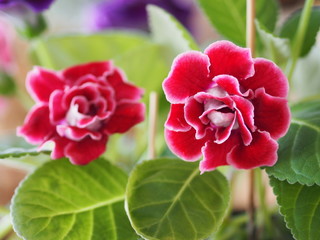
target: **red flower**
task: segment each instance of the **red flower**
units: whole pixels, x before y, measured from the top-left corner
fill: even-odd
[[[261,58],[252,59],[250,50],[239,47],[228,41],[218,41],[209,46],[204,53],[194,51],[183,53],[176,58],[168,77],[162,85],[168,101],[172,104],[168,118],[165,124],[165,132],[166,140],[171,150],[184,160],[195,161],[203,155],[203,159],[199,165],[202,172],[212,170],[221,165],[230,165],[242,169],[249,169],[261,166],[273,166],[277,160],[278,143],[275,141],[286,134],[290,123],[290,111],[287,103],[288,83],[285,76],[275,64],[268,60]]]
[[[116,133],[123,133],[127,131],[136,124],[144,120],[144,116],[145,108],[143,104],[138,102],[142,94],[142,90],[127,82],[122,72],[109,61],[104,62],[98,62],[75,66],[64,70],[60,72],[54,72],[38,67],[34,68],[29,74],[27,78],[27,89],[36,102],[36,104],[26,117],[24,125],[18,129],[18,135],[24,136],[29,143],[36,144],[43,144],[48,141],[52,141],[56,144],[51,155],[53,159],[64,157],[69,157],[71,162],[75,164],[86,164],[100,156],[106,149],[106,144],[110,135]]]

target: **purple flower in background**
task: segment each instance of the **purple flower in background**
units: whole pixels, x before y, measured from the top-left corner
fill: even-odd
[[[111,28],[130,28],[146,30],[148,29],[147,16],[146,8],[147,4],[153,4],[158,6],[164,9],[174,16],[185,26],[190,29],[189,23],[189,19],[191,15],[192,5],[192,1],[188,0],[105,0],[96,5],[93,9],[93,12],[91,17],[90,28],[94,30],[101,30]]]
[[[34,11],[36,12],[40,12],[49,8],[49,7],[54,0],[0,0],[0,9],[10,8],[16,5],[23,5],[29,7]]]

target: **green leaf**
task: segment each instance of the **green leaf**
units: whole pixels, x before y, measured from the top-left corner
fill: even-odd
[[[3,72],[0,72],[0,94],[3,95],[13,95],[15,93],[16,89],[16,85],[12,77],[7,74]]]
[[[220,33],[230,40],[241,46],[245,46],[246,42],[245,40],[246,34],[246,0],[198,0],[203,10],[206,14],[211,22]],[[276,0],[256,0],[256,15],[258,20],[271,32],[273,32],[277,20],[278,10],[278,5]]]
[[[320,24],[320,7],[313,7],[310,18],[309,22],[304,39],[304,40],[301,51],[300,56],[304,56],[308,54],[313,45],[315,44],[316,40],[316,36],[319,30]],[[283,25],[280,32],[280,37],[290,39],[291,44],[293,44],[293,41],[297,31],[299,22],[302,12],[302,10],[299,10],[288,19],[287,20]]]
[[[11,148],[4,151],[0,151],[0,159],[9,158],[18,158],[28,156],[37,156],[41,154],[50,154],[50,151],[40,151],[40,152],[35,148],[31,149],[15,148]]]
[[[319,46],[314,46],[308,54],[304,57],[298,60],[292,77],[292,84],[291,91],[293,96],[297,99],[303,99],[311,96],[318,95],[320,91],[320,83],[319,79],[320,73],[320,53],[319,55],[320,50]]]
[[[129,178],[126,195],[126,208],[132,225],[138,234],[145,238],[150,240],[159,239],[176,239],[174,240],[204,239],[214,232],[220,225],[228,207],[230,191],[228,183],[224,176],[218,171],[207,172],[201,175],[198,169],[198,163],[193,163],[187,162],[177,159],[158,159],[143,162],[134,169]]]
[[[319,229],[320,223],[320,186],[316,185],[310,186],[302,185],[298,183],[290,184],[286,181],[280,181],[275,178],[271,177],[270,182],[274,192],[277,197],[277,201],[280,206],[280,211],[282,215],[284,215],[287,227],[291,229],[292,233],[297,240],[316,240],[320,239],[320,233]]]
[[[137,239],[124,210],[124,196],[127,179],[126,174],[119,169],[103,159],[96,160],[85,166],[72,165],[66,158],[48,162],[38,169],[25,180],[17,190],[13,199],[11,208],[12,212],[12,217],[15,231],[25,239],[31,240],[66,239],[72,240],[103,239],[116,239],[120,240],[129,239]]]
[[[295,183],[298,182],[302,184],[309,185],[317,184],[320,185],[320,108],[320,99],[315,99],[300,103],[292,107],[292,119],[290,128],[285,137],[281,138],[279,142],[278,161],[273,167],[267,168],[267,173],[270,175],[275,177],[280,180],[286,180],[291,183]]]
[[[171,58],[170,61],[177,55],[183,52],[191,50],[199,50],[199,48],[192,37],[189,33],[183,26],[180,22],[177,21],[174,17],[164,10],[154,5],[148,5],[147,10],[149,18],[149,23],[153,41],[165,47],[167,51],[167,55]]]
[[[256,25],[257,31],[263,44],[265,52],[265,56],[273,61],[277,64],[279,65],[285,63],[287,63],[287,61],[290,55],[290,44],[288,39],[278,37],[268,31],[260,22],[256,20]]]

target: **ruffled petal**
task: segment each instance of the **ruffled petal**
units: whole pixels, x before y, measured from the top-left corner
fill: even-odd
[[[171,104],[171,106],[167,121],[165,123],[165,127],[170,130],[175,131],[189,131],[191,127],[186,121],[185,119],[184,108],[184,104]]]
[[[286,99],[277,97],[273,97],[265,93],[264,89],[258,89],[255,94],[255,98],[253,101],[255,112],[255,124],[259,130],[265,131],[269,132],[272,138],[277,139],[285,135],[290,125],[290,110]]]
[[[204,53],[208,55],[210,59],[210,77],[212,78],[218,75],[225,74],[233,76],[239,80],[241,79],[245,79],[254,75],[254,68],[253,61],[250,50],[247,48],[243,48],[239,47],[232,43],[228,41],[217,41],[206,48]]]
[[[64,92],[60,90],[55,90],[51,95],[49,102],[50,121],[53,123],[57,123],[63,121],[66,115],[68,109],[65,106],[62,102],[64,94]]]
[[[185,105],[185,110],[184,108],[186,122],[193,127],[196,131],[196,136],[195,134],[196,139],[200,139],[204,137],[206,133],[206,129],[211,126],[210,125],[204,124],[204,122],[200,120],[204,118],[200,118],[204,111],[204,105],[195,100],[193,97],[190,97]]]
[[[276,163],[277,159],[277,153],[278,145],[276,141],[270,137],[270,133],[257,131],[252,133],[253,139],[250,145],[246,146],[242,144],[235,146],[227,156],[227,163],[238,169],[250,169],[262,166],[272,166]]]
[[[48,102],[51,94],[54,90],[60,89],[60,90],[64,89],[64,83],[54,72],[44,69],[40,67],[35,67],[27,76],[26,83],[26,87],[28,91],[34,100],[38,102]]]
[[[133,85],[126,81],[126,78],[123,72],[116,68],[115,68],[113,73],[111,75],[107,76],[107,80],[109,84],[113,87],[115,93],[115,97],[116,101],[127,100],[131,100],[135,101],[140,100],[144,92],[143,89],[141,89]]]
[[[104,132],[107,134],[119,133],[123,133],[127,131],[132,127],[137,124],[143,121],[144,121],[145,115],[145,105],[141,103],[132,103],[128,102],[130,103],[124,103],[116,107],[114,114],[110,117],[110,119],[106,124]]]
[[[42,106],[36,106],[30,110],[28,114],[22,127],[17,128],[17,135],[19,136],[23,136],[29,143],[34,144],[40,144],[48,140],[50,136],[54,133],[55,133],[55,127],[50,123],[49,116],[49,110],[48,106],[44,105],[40,105]]]
[[[168,129],[165,129],[165,138],[169,148],[176,155],[184,160],[191,161],[195,161],[197,160],[202,156],[201,149],[209,139],[208,137],[200,139],[199,140],[195,138],[195,130],[191,128],[189,131],[185,132],[178,132],[172,131]]]
[[[219,88],[220,87],[230,95],[236,95],[248,97],[249,95],[253,95],[253,91],[249,90],[244,93],[241,92],[240,87],[238,80],[234,77],[229,75],[220,75],[213,78],[213,81],[218,84]]]
[[[73,85],[78,80],[86,75],[92,75],[96,77],[101,77],[105,75],[105,76],[113,71],[113,65],[111,61],[106,61],[102,62],[93,62],[79,65],[68,68],[61,72],[62,76],[66,79],[66,83],[69,85]]]
[[[193,51],[180,54],[174,61],[170,72],[168,77],[164,80],[163,84],[163,88],[166,95],[167,100],[171,103],[184,103],[187,98],[197,93],[197,92],[204,91],[209,88],[213,81],[209,77],[209,60],[207,56],[199,52]]]
[[[68,144],[72,142],[72,141],[66,138],[60,137],[61,136],[56,136],[51,139],[54,143],[55,145],[51,153],[51,158],[53,159],[57,159],[62,158],[66,156],[65,153],[65,148]]]
[[[250,89],[255,90],[259,88],[264,88],[266,92],[270,95],[278,97],[287,97],[289,88],[288,84],[288,80],[279,67],[269,60],[260,58],[256,58],[254,61],[255,74],[251,77],[240,82],[240,85],[246,89]]]
[[[212,141],[210,141],[206,142],[205,146],[202,150],[203,155],[204,157],[202,161],[200,163],[200,170],[202,173],[207,171],[211,171],[215,169],[220,166],[227,165],[228,165],[227,160],[226,162],[227,156],[227,154],[231,151],[234,146],[239,145],[241,140],[238,133],[235,134],[232,134],[228,139],[228,140],[221,144],[218,144]]]
[[[72,163],[78,165],[84,165],[96,159],[102,154],[106,151],[106,145],[108,138],[109,137],[105,136],[101,139],[102,140],[96,141],[90,138],[86,138],[79,142],[71,141],[65,148],[64,153],[65,151],[65,156],[69,158],[71,162]]]
[[[102,134],[99,132],[95,131],[91,131],[87,129],[83,129],[71,126],[59,125],[56,128],[58,134],[62,137],[75,141],[80,141],[87,137],[89,137],[94,140],[99,140],[102,138]]]
[[[225,127],[219,127],[216,132],[215,135],[216,140],[214,142],[218,144],[221,144],[225,142],[230,136],[233,128],[236,122],[236,117],[235,115],[232,122],[229,126]]]
[[[252,103],[248,100],[242,97],[236,96],[231,96],[232,99],[235,103],[235,108],[242,117],[245,124],[251,131],[255,131],[256,129],[256,127],[254,125],[254,107]]]

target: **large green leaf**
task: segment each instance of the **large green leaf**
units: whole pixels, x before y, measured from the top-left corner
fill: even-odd
[[[51,161],[45,164],[28,177],[20,186],[16,192],[12,202],[12,217],[15,231],[25,239],[32,240],[46,240],[51,239],[58,240],[67,239],[71,240],[106,239],[116,240],[133,239],[137,238],[133,230],[125,213],[124,206],[124,196],[127,180],[127,176],[119,169],[103,159],[99,159],[85,166],[72,165],[66,158],[61,160]]]
[[[316,36],[319,30],[320,24],[320,7],[313,7],[310,18],[309,22],[304,39],[304,40],[301,51],[300,56],[305,56],[310,50],[315,43],[316,41]],[[302,12],[302,10],[299,10],[288,19],[283,25],[280,32],[280,37],[287,38],[291,39],[291,44],[292,44],[295,37],[296,32],[298,28],[299,23]]]
[[[271,33],[258,21],[254,22],[256,23],[257,32],[259,35],[262,43],[264,47],[264,57],[266,57],[270,59],[276,63],[276,64],[280,65],[287,62],[290,55],[290,46],[289,39],[282,38],[278,37]]]
[[[245,46],[246,30],[246,0],[198,0],[202,8],[207,15],[209,19],[219,32],[230,40],[241,46]],[[273,32],[277,19],[278,9],[278,5],[276,0],[256,0],[256,15],[258,20],[271,32]]]
[[[316,184],[320,185],[320,99],[313,99],[315,100],[306,101],[298,104],[292,107],[292,120],[290,128],[286,136],[279,140],[280,147],[278,153],[279,160],[273,167],[267,168],[267,173],[281,180],[286,180],[292,183],[300,182],[298,183],[309,185]]]
[[[218,228],[226,212],[229,201],[229,188],[228,183],[223,175],[218,171],[209,172],[201,175],[198,169],[198,163],[191,163],[176,159],[158,159],[144,162],[136,167],[130,176],[126,194],[126,208],[132,225],[138,234],[149,240],[160,239],[172,239],[176,240],[203,239],[207,237]]]
[[[302,185],[298,183],[290,184],[286,181],[280,181],[275,178],[271,177],[270,183],[276,196],[277,196],[277,201],[280,206],[280,211],[282,215],[284,215],[287,226],[291,229],[292,233],[297,240],[320,240],[320,233],[319,229],[320,223],[320,186],[316,185],[310,186]]]
[[[175,18],[164,10],[154,5],[148,5],[147,10],[149,18],[149,23],[152,36],[153,40],[157,43],[165,47],[167,55],[172,58],[181,53],[192,49],[197,51],[199,48],[192,37],[188,32],[183,26],[182,24],[178,22]],[[169,59],[170,61],[173,59]]]
[[[292,78],[292,84],[291,91],[294,97],[298,99],[303,99],[312,96],[320,94],[320,83],[319,79],[320,73],[320,53],[319,55],[320,50],[320,46],[314,46],[308,54],[302,58],[298,59]]]

